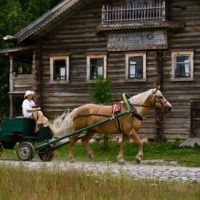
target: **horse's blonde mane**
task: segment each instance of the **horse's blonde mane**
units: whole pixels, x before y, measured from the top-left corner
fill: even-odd
[[[129,101],[131,104],[144,105],[145,103],[145,102],[150,95],[153,94],[154,89],[151,89],[147,91],[136,95],[130,98]],[[139,113],[139,110],[143,107],[135,106],[133,107],[136,109]]]

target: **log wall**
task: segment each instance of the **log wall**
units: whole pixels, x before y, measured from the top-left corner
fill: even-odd
[[[169,2],[170,7],[168,15],[169,20],[172,21],[184,22],[185,26],[184,29],[177,30],[173,29],[169,30],[169,49],[166,51],[164,51],[163,66],[163,92],[168,101],[172,104],[173,108],[172,112],[164,117],[163,127],[164,133],[167,137],[176,138],[187,138],[190,133],[190,98],[199,98],[200,94],[200,1],[196,0],[189,1],[185,0],[174,0]],[[171,76],[171,51],[175,50],[194,50],[194,76],[195,80],[191,82],[187,81],[178,82],[174,82],[170,80]]]
[[[157,76],[156,69],[157,65],[156,56],[156,50],[147,50],[147,81],[130,83],[125,82],[125,52],[107,52],[107,39],[105,33],[95,34],[95,27],[101,23],[101,14],[102,4],[93,3],[80,10],[77,14],[73,16],[50,33],[46,35],[42,42],[42,59],[43,67],[42,78],[43,108],[44,114],[49,118],[53,118],[59,115],[66,109],[72,109],[82,105],[88,103],[89,97],[87,90],[88,83],[86,81],[86,54],[89,53],[97,54],[102,53],[107,54],[108,75],[110,76],[116,91],[118,92],[120,101],[122,93],[127,93],[131,96],[156,87]],[[169,50],[163,50],[163,82],[162,91],[174,108],[171,114],[164,117],[163,124],[164,133],[167,137],[178,138],[176,137],[185,138],[189,135],[190,119],[190,98],[198,96],[200,76],[200,12],[200,1],[194,0],[189,2],[185,0],[173,0],[170,4],[168,19],[172,21],[185,22],[185,28],[178,30],[168,30],[169,36]],[[195,82],[173,82],[170,80],[171,76],[171,49],[195,49],[195,67],[194,71],[195,75]],[[70,84],[50,84],[50,54],[68,54],[70,53]],[[140,138],[154,138],[156,135],[156,118],[155,110],[151,109],[146,118],[139,132]],[[186,9],[181,8],[177,8],[180,4],[186,7]]]

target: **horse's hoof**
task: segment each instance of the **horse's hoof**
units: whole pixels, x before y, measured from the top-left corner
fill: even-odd
[[[89,160],[92,161],[94,160],[94,157],[92,155],[88,155]]]
[[[140,164],[141,160],[137,158],[135,160],[137,164]]]
[[[120,164],[118,165],[125,165],[125,162],[123,161],[118,163]]]
[[[72,159],[70,159],[70,163],[75,163],[76,161],[74,158]]]

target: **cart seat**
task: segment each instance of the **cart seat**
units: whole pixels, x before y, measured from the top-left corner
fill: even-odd
[[[35,120],[33,119],[22,116],[18,116],[14,118],[17,119],[22,119]]]

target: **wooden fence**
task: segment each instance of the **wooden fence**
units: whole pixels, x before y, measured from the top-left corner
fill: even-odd
[[[124,23],[140,22],[155,21],[165,21],[165,2],[155,2],[157,3],[146,5],[147,4],[141,5],[135,5],[133,4],[128,7],[112,6],[107,5],[106,8],[103,5],[102,12],[102,24]]]

